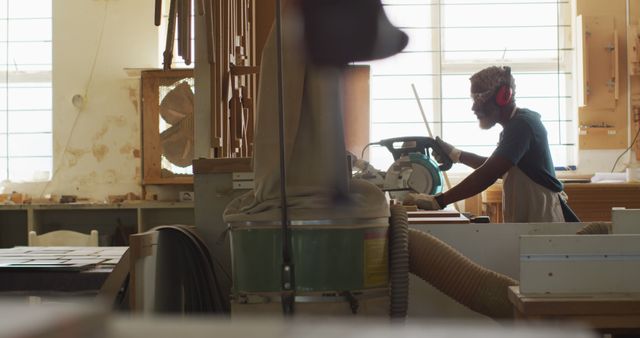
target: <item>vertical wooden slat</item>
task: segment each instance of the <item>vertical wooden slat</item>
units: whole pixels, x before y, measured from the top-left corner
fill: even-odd
[[[220,0],[205,0],[209,2],[212,8],[211,12],[213,23],[213,29],[212,33],[214,50],[213,53],[215,61],[210,68],[211,87],[210,104],[212,117],[211,120],[211,130],[213,154],[214,157],[222,157],[222,136],[221,129],[222,122],[219,101],[220,103],[220,84],[219,69],[221,60],[221,55],[220,51],[225,48],[220,38],[222,23],[221,25],[220,7],[221,5]]]
[[[186,0],[176,0],[177,5],[176,6],[176,13],[177,21],[176,19],[177,35],[177,56],[183,56],[183,46],[184,38],[183,40],[184,28],[184,4]]]
[[[173,43],[177,34],[178,44],[178,52],[186,64],[191,63],[191,14],[194,5],[198,15],[204,15],[208,61],[210,65],[209,75],[211,80],[210,90],[211,138],[212,157],[216,158],[252,156],[253,150],[254,125],[258,91],[258,74],[255,70],[259,69],[261,52],[272,24],[275,10],[275,0],[170,0],[170,12],[171,23],[169,27],[165,57],[165,69],[171,69],[171,55],[174,47]],[[231,66],[242,68],[238,74],[231,75]],[[260,9],[268,9],[263,14]]]
[[[165,46],[165,50],[163,56],[163,68],[166,70],[170,69],[172,61],[173,55],[173,50],[175,34],[176,14],[177,0],[171,0],[170,3],[169,16],[168,20],[167,37]]]
[[[185,11],[186,9],[185,30],[184,56],[185,65],[190,65],[192,56],[191,53],[191,43],[192,31],[191,27],[192,23],[192,4],[191,0],[186,0]]]
[[[155,1],[154,22],[155,26],[160,26],[161,22],[162,12],[162,0],[155,0]]]
[[[229,0],[224,2],[223,10],[224,24],[224,33],[223,38],[225,42],[224,59],[221,70],[221,74],[223,81],[222,96],[223,116],[224,122],[225,120],[223,131],[223,138],[225,141],[225,151],[224,156],[229,158],[231,153],[229,137],[229,123],[225,123],[230,120],[229,111],[229,76],[228,72],[230,59],[231,42],[230,31],[231,22],[230,17],[230,5]]]
[[[370,119],[369,114],[369,106],[370,94],[369,89],[370,67],[365,65],[359,65],[357,66],[348,66],[343,73],[343,118],[345,133],[345,141],[346,149],[359,157],[361,156],[361,152],[369,142],[369,129],[360,126],[369,126]]]
[[[247,11],[248,15],[248,26],[249,38],[248,42],[249,46],[250,54],[249,64],[254,67],[258,68],[260,63],[260,55],[257,51],[257,46],[260,44],[257,33],[258,25],[256,12],[257,10],[257,5],[255,0],[248,0],[248,7]],[[247,135],[246,152],[248,157],[252,156],[253,152],[254,129],[254,125],[258,92],[257,82],[259,74],[257,73],[250,77],[249,85],[252,101],[250,109],[250,113],[247,119],[247,124],[246,131]]]
[[[208,61],[211,66],[215,63],[215,50],[216,46],[214,43],[215,28],[214,27],[212,1],[214,0],[200,0],[204,2],[203,7],[204,5],[205,26],[207,46],[207,53]]]
[[[257,100],[257,75],[255,70],[258,69],[260,53],[268,33],[264,31],[264,27],[270,28],[273,18],[274,0],[260,0],[261,4],[267,4],[265,8],[270,8],[271,12],[267,15],[269,23],[260,28],[260,35],[256,31],[256,0],[207,0],[203,7],[206,15],[208,11],[212,17],[213,32],[211,41],[206,43],[211,50],[210,64],[211,88],[211,144],[214,151],[213,157],[219,158],[251,156],[253,151],[254,121],[255,107]],[[232,72],[231,67],[237,67],[242,71]]]
[[[159,97],[156,88],[158,88],[158,78],[151,76],[149,72],[142,72],[141,83],[144,101],[142,103],[142,121],[143,131],[142,129],[143,150],[143,184],[148,180],[160,179],[160,161],[162,152],[160,147],[159,126],[159,115],[153,107],[159,105]]]
[[[219,88],[217,105],[219,110],[219,131],[222,142],[221,149],[221,157],[227,157],[225,137],[224,129],[225,121],[224,94],[225,89],[224,86],[224,71],[226,67],[227,60],[226,55],[226,51],[228,48],[226,39],[224,37],[226,33],[226,25],[225,0],[219,2],[218,14],[220,25],[219,35],[220,43],[219,58],[220,62],[218,64],[218,78]]]
[[[196,5],[196,11],[197,15],[204,15],[205,13],[205,0],[193,0],[197,2]]]

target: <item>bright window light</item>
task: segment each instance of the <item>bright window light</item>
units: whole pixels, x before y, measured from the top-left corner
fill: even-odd
[[[52,20],[51,0],[0,0],[0,180],[23,181],[33,181],[34,177],[43,178],[43,173],[51,173],[52,167]]]
[[[540,113],[548,134],[555,166],[575,165],[577,161],[575,154],[577,137],[576,118],[572,109],[573,55],[570,14],[572,6],[568,0],[535,0],[531,1],[503,0],[482,1],[478,0],[383,0],[387,17],[410,36],[410,43],[404,51],[390,58],[369,63],[371,67],[371,112],[370,141],[375,142],[385,138],[404,136],[427,136],[427,131],[411,88],[412,83],[416,86],[432,132],[461,149],[487,156],[495,149],[501,128],[497,126],[487,131],[481,130],[471,108],[472,102],[469,96],[469,76],[490,65],[510,66],[516,81],[516,101],[518,106],[531,109]],[[391,154],[384,148],[374,146],[369,149],[370,161],[377,168],[386,170],[393,161]],[[465,166],[455,165],[453,171],[469,171]],[[505,16],[497,13],[510,13]]]

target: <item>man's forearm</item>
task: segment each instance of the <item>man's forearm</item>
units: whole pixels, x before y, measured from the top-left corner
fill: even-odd
[[[476,195],[487,188],[511,169],[514,165],[510,160],[499,155],[496,155],[489,158],[477,169],[469,175],[460,183],[444,193],[438,196],[436,200],[441,207],[454,202]],[[476,161],[481,157],[475,156]],[[468,153],[463,153],[463,157]]]
[[[441,207],[475,195],[483,191],[496,181],[496,179],[492,173],[484,167],[483,169],[474,171],[461,182],[440,196],[438,203],[442,203]]]
[[[463,151],[460,157],[460,162],[474,169],[480,168],[479,167],[483,164],[484,164],[487,159],[486,157],[480,156],[469,152]]]

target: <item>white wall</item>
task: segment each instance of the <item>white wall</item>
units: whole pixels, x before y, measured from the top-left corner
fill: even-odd
[[[6,187],[5,191],[17,190],[36,197],[48,194],[73,194],[102,201],[110,194],[141,193],[141,165],[140,150],[141,139],[139,76],[129,76],[124,68],[155,68],[159,67],[158,29],[153,22],[154,0],[53,0],[53,124],[54,164],[51,183],[23,184]],[[83,109],[76,109],[70,99],[76,94],[85,95],[85,105]]]
[[[102,200],[109,194],[118,194],[130,192],[141,194],[141,187],[139,77],[129,77],[124,68],[156,68],[158,60],[158,29],[153,23],[154,0],[110,0],[106,1],[84,0],[54,0],[53,13],[54,38],[53,51],[53,91],[54,175],[50,190],[54,194],[70,193]],[[86,93],[85,109],[79,110],[70,103],[73,95]],[[102,41],[99,35],[103,28]]]
[[[623,153],[625,149],[617,149],[613,150],[583,150],[579,151],[578,164],[577,174],[591,174],[597,172],[610,172],[614,163],[619,156]],[[637,162],[635,159],[635,152],[631,150],[621,157],[616,166],[614,172],[624,172],[627,164],[629,164],[631,158],[631,163]]]

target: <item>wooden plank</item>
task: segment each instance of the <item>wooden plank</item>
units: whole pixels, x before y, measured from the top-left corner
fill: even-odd
[[[470,223],[469,219],[463,216],[457,217],[416,217],[408,219],[409,224],[413,225],[422,224],[465,224]]]
[[[159,98],[156,88],[158,88],[158,79],[152,76],[153,73],[143,71],[141,78],[142,91],[143,95],[142,106],[142,137],[143,161],[142,165],[143,173],[143,185],[146,179],[160,179],[160,159],[161,153],[159,132],[158,128],[159,120],[158,112]]]
[[[137,293],[137,284],[139,284],[138,279],[144,280],[141,276],[136,273],[139,261],[144,258],[153,255],[153,246],[157,245],[158,237],[157,231],[150,231],[148,232],[131,235],[129,239],[130,244],[129,251],[129,270],[130,274],[129,285],[129,304],[131,309],[135,311],[140,311],[144,303],[144,292]]]
[[[588,42],[582,15],[578,15],[575,20],[576,30],[576,52],[578,56],[576,59],[577,65],[576,69],[578,70],[576,75],[577,79],[577,85],[576,92],[577,102],[579,107],[583,107],[587,104],[588,98],[589,66],[588,68],[589,60],[589,54],[585,51],[587,51]]]
[[[592,294],[588,295],[560,296],[541,295],[535,296],[524,295],[520,293],[519,286],[509,286],[508,298],[518,311],[527,315],[592,315],[597,314],[620,315],[640,315],[640,295],[626,294]],[[640,321],[636,323],[640,326]]]
[[[615,295],[609,294],[567,297],[531,297],[520,294],[518,286],[510,286],[508,290],[508,298],[514,308],[514,318],[519,321],[527,320],[538,321],[562,321],[580,323],[603,332],[622,333],[640,333],[640,298],[636,295],[632,296],[621,294]]]
[[[408,216],[409,218],[432,217],[459,217],[460,213],[454,210],[419,210],[415,211],[407,211]]]
[[[241,172],[249,172],[253,171],[251,158],[219,158],[215,159],[200,159],[194,160],[193,169],[194,174],[222,173]]]
[[[498,184],[494,184],[488,188],[482,193],[483,195],[483,202],[488,203],[502,202],[502,184],[500,183],[496,183]]]
[[[206,19],[211,21],[212,28],[207,30],[207,44],[211,50],[209,74],[210,84],[209,92],[211,117],[210,121],[211,137],[210,141],[211,151],[210,157],[214,158],[251,157],[253,150],[254,122],[257,100],[257,74],[251,73],[259,69],[261,52],[268,33],[263,27],[267,21],[270,28],[274,15],[274,10],[264,10],[274,7],[274,0],[236,0],[229,1],[215,0],[205,0],[205,11],[209,13]],[[237,70],[248,70],[253,71],[245,74],[230,74],[230,65]],[[229,101],[231,92],[235,93],[233,102]],[[239,103],[238,98],[242,98],[241,105]]]
[[[144,180],[143,184],[150,185],[166,185],[193,184],[193,177],[191,175],[187,176],[165,177],[159,178],[151,178]]]
[[[464,212],[470,213],[474,215],[483,215],[482,198],[482,194],[478,194],[464,200]]]
[[[344,134],[346,149],[360,158],[363,150],[369,142],[369,128],[363,128],[363,126],[369,126],[370,120],[370,94],[369,92],[370,66],[349,66],[345,69],[344,76],[343,111]],[[364,154],[363,159],[369,159],[368,153]]]

